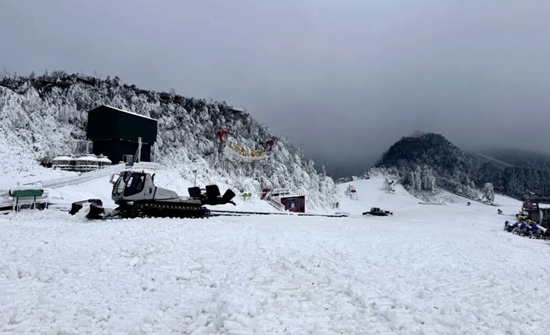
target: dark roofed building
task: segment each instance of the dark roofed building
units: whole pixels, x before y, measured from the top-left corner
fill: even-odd
[[[157,120],[151,118],[146,116],[105,105],[103,105],[92,110],[88,111],[87,138],[93,142],[93,153],[97,155],[102,154],[106,156],[115,164],[123,160],[123,155],[135,155],[138,149],[139,138],[141,138],[142,147],[140,157],[141,161],[151,161],[151,148],[156,141],[157,133]]]

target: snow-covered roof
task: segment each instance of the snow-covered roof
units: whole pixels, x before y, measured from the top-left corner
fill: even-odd
[[[98,161],[98,158],[94,156],[90,156],[92,155],[88,156],[82,156],[75,159],[78,161]]]
[[[157,120],[147,116],[133,112],[125,110],[108,105],[102,105],[104,106],[118,111],[130,114],[144,118],[149,119],[154,121],[158,121]]]
[[[106,157],[100,157],[99,156],[98,161],[102,162],[106,162],[111,163],[111,160]]]
[[[53,161],[63,161],[72,160],[76,159],[74,157],[64,156],[58,156],[53,159]]]
[[[34,190],[38,189],[42,190],[44,189],[40,186],[42,185],[21,185],[23,186],[18,186],[12,187],[11,186],[10,191],[15,191],[30,190]]]

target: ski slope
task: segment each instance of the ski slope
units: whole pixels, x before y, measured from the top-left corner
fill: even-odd
[[[0,331],[15,334],[43,333],[72,334],[304,334],[544,334],[550,325],[545,313],[550,301],[549,261],[550,249],[546,242],[518,237],[501,231],[503,218],[480,207],[435,206],[429,214],[400,218],[313,218],[289,216],[212,218],[207,220],[161,219],[122,220],[110,222],[87,222],[58,211],[25,212],[0,217],[3,232],[0,239]]]
[[[496,194],[494,203],[496,206],[490,206],[464,198],[442,190],[437,193],[434,197],[439,199],[445,205],[421,205],[424,201],[415,197],[405,190],[403,186],[399,184],[395,186],[395,193],[388,193],[382,190],[385,177],[379,176],[375,176],[370,179],[353,181],[340,184],[336,187],[340,198],[339,207],[339,211],[350,213],[353,216],[359,216],[373,207],[377,207],[394,213],[394,217],[401,218],[408,215],[422,215],[422,213],[434,213],[445,212],[449,209],[460,211],[481,211],[489,213],[496,213],[499,207],[504,213],[517,214],[521,208],[521,202],[515,199],[505,196]],[[354,186],[357,191],[357,200],[348,198],[345,193],[349,185]],[[466,207],[467,202],[471,202],[471,206]]]
[[[358,200],[347,199],[344,194],[347,184],[339,185],[340,211],[350,212],[350,218],[277,216],[219,217],[201,220],[183,219],[140,219],[93,222],[56,210],[26,211],[0,216],[0,333],[23,334],[380,334],[546,334],[550,326],[546,311],[550,303],[550,246],[548,242],[523,238],[502,231],[503,221],[513,219],[521,204],[516,200],[496,195],[496,202],[506,215],[496,215],[497,208],[476,203],[466,207],[466,198],[443,206],[422,205],[399,185],[393,195],[382,191],[382,177],[350,182],[357,188]],[[50,190],[51,195],[68,200],[99,197],[108,202],[111,186],[105,177],[83,183]],[[191,184],[173,171],[158,171],[155,180],[158,185],[172,189],[183,195]],[[271,206],[256,197],[250,201],[237,200],[236,210],[274,211]],[[374,206],[393,211],[393,217],[366,217],[361,213]]]
[[[418,207],[419,200],[411,195],[400,185],[396,185],[395,189],[395,193],[387,193],[382,190],[384,179],[383,177],[372,177],[374,178],[363,180],[358,180],[337,185],[337,190],[341,199],[339,203],[339,211],[348,212],[352,215],[360,215],[373,207],[377,207],[397,213],[401,211],[413,209]],[[345,193],[349,185],[354,186],[357,192],[357,200],[348,198]]]

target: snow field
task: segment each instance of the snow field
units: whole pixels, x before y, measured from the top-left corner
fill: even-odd
[[[204,220],[160,219],[120,220],[108,222],[88,222],[58,211],[26,212],[0,217],[3,233],[0,238],[0,330],[8,333],[113,334],[490,334],[543,334],[550,326],[545,310],[550,303],[549,247],[547,242],[518,237],[502,231],[503,217],[493,213],[493,207],[432,206],[429,215],[421,216],[378,218],[354,217],[350,218],[266,217],[261,216],[216,218]]]
[[[398,185],[394,195],[381,192],[383,177],[351,182],[357,189],[359,200],[344,198],[345,184],[339,185],[340,211],[351,212],[351,218],[320,218],[285,216],[256,216],[212,218],[205,220],[161,219],[116,220],[105,222],[92,222],[54,210],[21,212],[0,217],[3,232],[0,236],[0,332],[21,334],[319,334],[543,334],[550,324],[545,312],[550,302],[549,248],[547,242],[522,238],[502,231],[503,221],[512,219],[520,205],[518,201],[497,195],[496,201],[507,215],[496,215],[497,208],[476,203],[466,207],[466,200],[442,206],[418,205],[419,201]],[[111,185],[106,177],[77,185],[50,190],[50,196],[66,202],[99,197],[109,206]],[[190,184],[172,171],[162,171],[154,178],[158,185],[185,195]],[[226,209],[274,211],[270,205],[258,199],[244,202],[237,194],[237,205]],[[362,212],[376,206],[395,212],[393,217],[363,217]]]

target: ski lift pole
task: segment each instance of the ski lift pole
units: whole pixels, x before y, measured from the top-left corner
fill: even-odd
[[[137,158],[137,162],[140,162],[141,160],[141,153],[142,145],[142,141],[141,137],[138,137],[138,145]]]

